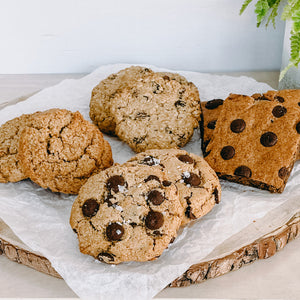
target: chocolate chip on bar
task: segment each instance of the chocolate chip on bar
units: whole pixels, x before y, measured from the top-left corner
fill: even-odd
[[[219,113],[211,141],[206,148],[206,155],[205,159],[221,178],[240,183],[279,193],[283,191],[300,149],[300,108],[298,104],[300,99],[300,90],[285,90],[281,91],[270,91],[262,95],[256,94],[252,97],[243,95],[232,94],[225,100]]]

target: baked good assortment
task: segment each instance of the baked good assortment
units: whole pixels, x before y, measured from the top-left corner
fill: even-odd
[[[276,92],[266,93],[273,96],[271,100],[264,97],[254,97],[232,94],[223,103],[211,140],[206,148],[205,159],[216,172],[219,177],[231,181],[236,182],[279,193],[283,191],[292,169],[300,149],[300,108],[298,104],[300,100],[300,91],[296,90]]]
[[[4,141],[1,146],[3,150],[0,160],[1,164],[1,176],[2,182],[13,181],[17,181],[28,178],[44,188],[48,188],[54,192],[60,192],[70,194],[78,194],[80,188],[87,180],[92,175],[112,165],[113,163],[111,150],[110,146],[96,126],[85,120],[79,112],[74,113],[63,109],[52,109],[50,110],[21,116],[7,122],[0,127],[0,138]]]
[[[221,190],[218,178],[203,158],[179,149],[164,149],[162,150],[150,150],[140,153],[122,165],[117,164],[91,177],[81,188],[78,196],[75,200],[72,208],[70,220],[71,226],[78,236],[80,251],[104,262],[112,264],[129,261],[145,261],[157,259],[175,238],[180,227],[195,219],[205,216],[221,198]]]
[[[199,94],[196,87],[193,83],[189,82],[182,76],[178,74],[158,72],[154,72],[148,68],[136,67],[131,67],[110,76],[98,84],[93,90],[90,105],[90,117],[99,128],[104,132],[117,135],[122,140],[128,144],[135,152],[141,152],[150,149],[161,149],[183,147],[191,138],[196,127],[197,129],[200,119],[201,111]]]
[[[296,159],[300,157],[300,90],[271,91],[251,96],[232,94],[226,99],[215,99],[200,103],[199,93],[195,85],[179,74],[164,72],[155,72],[148,68],[134,66],[109,76],[93,88],[90,104],[90,116],[95,125],[85,120],[79,112],[73,112],[63,109],[56,109],[24,115],[7,122],[0,127],[0,182],[14,182],[29,178],[42,187],[52,191],[78,195],[73,204],[70,219],[70,225],[78,237],[80,251],[108,264],[117,264],[130,261],[148,261],[157,259],[176,237],[180,228],[210,212],[221,200],[221,189],[219,178],[279,193],[283,191]],[[111,148],[101,131],[118,137],[129,145],[137,154],[122,165],[113,164]],[[201,133],[201,142],[204,158],[180,149],[191,139],[194,129],[200,125]]]

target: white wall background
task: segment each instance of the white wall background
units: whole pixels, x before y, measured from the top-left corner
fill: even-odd
[[[280,68],[281,62],[284,26],[283,22],[278,23],[276,30],[263,28],[257,29],[252,5],[242,16],[238,16],[243,0],[108,0],[0,0],[0,73],[59,73],[88,72],[100,65],[121,62],[153,64],[174,69],[181,69],[207,72],[232,71],[274,70]]]

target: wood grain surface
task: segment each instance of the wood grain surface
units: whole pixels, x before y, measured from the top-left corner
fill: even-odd
[[[178,287],[187,286],[191,284],[198,283],[223,275],[229,272],[234,271],[259,259],[265,259],[270,257],[285,247],[288,243],[296,238],[300,235],[300,213],[297,213],[284,225],[272,232],[260,238],[252,243],[237,250],[226,256],[216,259],[192,265],[186,272],[171,283],[169,287]],[[46,258],[39,254],[29,250],[28,247],[17,239],[12,232],[8,232],[6,225],[0,219],[0,254],[4,255],[9,259],[18,263],[23,264],[36,270],[56,277],[61,278],[59,274],[54,269]]]

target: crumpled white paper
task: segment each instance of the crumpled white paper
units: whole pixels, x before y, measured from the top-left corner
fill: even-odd
[[[69,226],[69,216],[74,196],[52,193],[37,186],[29,180],[16,183],[0,184],[0,216],[21,240],[31,248],[48,258],[52,265],[79,297],[93,299],[149,299],[153,297],[169,283],[187,270],[191,265],[233,250],[253,241],[262,234],[274,229],[300,209],[300,201],[296,201],[300,196],[300,163],[296,164],[283,194],[272,194],[268,192],[232,183],[222,182],[222,200],[209,214],[186,227],[171,246],[156,261],[141,263],[124,263],[117,266],[107,265],[79,252],[77,237]],[[102,66],[80,80],[66,80],[55,86],[43,90],[25,101],[5,108],[0,111],[0,123],[2,124],[8,120],[25,113],[57,107],[81,112],[89,121],[89,102],[92,88],[110,74],[129,66],[124,64]],[[225,98],[231,93],[252,94],[256,92],[265,92],[271,88],[266,84],[256,82],[253,78],[222,76],[178,71],[198,87],[202,101],[218,98]],[[130,148],[116,138],[106,137],[111,145],[115,162],[122,163],[134,155]],[[192,141],[184,148],[189,151],[201,155],[199,130],[195,130]],[[170,71],[152,66],[147,66],[156,71]]]

